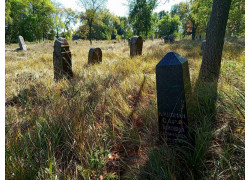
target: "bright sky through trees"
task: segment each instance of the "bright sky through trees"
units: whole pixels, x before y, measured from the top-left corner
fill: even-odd
[[[118,16],[128,16],[128,11],[127,0],[108,0],[107,4],[107,8],[108,8],[110,12]],[[155,12],[159,12],[163,10],[168,11],[170,11],[172,5],[177,4],[180,2],[184,2],[187,0],[169,0],[169,2],[168,2],[165,0],[160,0],[160,4],[159,5],[156,9]],[[71,8],[74,10],[80,11],[82,10],[80,6],[77,4],[77,0],[58,0],[58,2],[61,2],[64,6],[66,8]],[[166,2],[165,4],[163,3]]]

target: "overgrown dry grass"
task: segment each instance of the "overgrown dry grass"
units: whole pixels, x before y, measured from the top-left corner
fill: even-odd
[[[6,179],[180,179],[185,173],[185,179],[244,179],[245,137],[244,99],[245,95],[245,47],[237,41],[226,42],[223,54],[222,68],[217,90],[216,112],[216,122],[211,122],[209,118],[199,118],[200,109],[193,115],[197,120],[192,127],[196,133],[196,145],[189,150],[180,152],[171,150],[165,145],[157,146],[158,131],[155,76],[155,66],[167,52],[174,51],[188,59],[192,84],[194,88],[199,72],[202,55],[199,42],[187,40],[182,40],[170,45],[158,40],[153,41],[148,40],[144,43],[142,56],[130,59],[127,42],[93,41],[93,47],[100,47],[103,52],[103,63],[91,66],[87,66],[88,51],[90,46],[88,41],[69,42],[72,56],[74,78],[72,81],[62,80],[56,84],[53,79],[53,66],[52,62],[53,42],[48,42],[37,44],[29,43],[27,52],[16,52],[17,44],[6,46],[5,76],[6,84],[6,144],[5,162]]]

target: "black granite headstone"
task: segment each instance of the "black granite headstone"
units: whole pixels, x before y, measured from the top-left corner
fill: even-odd
[[[185,58],[174,52],[170,52],[156,65],[156,74],[157,94],[158,114],[159,128],[160,142],[167,142],[168,145],[177,144],[179,140],[183,140],[187,139],[188,124],[187,115],[187,100],[190,96],[191,89],[190,78],[189,73],[188,62]]]
[[[89,50],[88,59],[88,64],[93,64],[102,62],[102,52],[100,48],[92,48]]]
[[[73,77],[72,66],[71,51],[70,53],[69,45],[66,39],[61,37],[57,39],[54,44],[53,60],[54,70],[54,78],[56,81],[63,78],[64,76],[68,79],[70,79]]]
[[[129,41],[130,47],[130,57],[132,58],[134,56],[138,55],[142,55],[143,40],[141,36],[136,36],[132,37]]]

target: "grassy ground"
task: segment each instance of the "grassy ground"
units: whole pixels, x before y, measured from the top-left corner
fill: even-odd
[[[90,46],[88,41],[69,42],[72,56],[74,78],[72,81],[62,80],[56,84],[53,79],[53,42],[46,42],[38,44],[28,44],[28,52],[16,51],[18,44],[6,45],[5,75],[6,89],[6,131],[5,142],[6,150],[5,157],[6,179],[167,179],[244,179],[245,167],[245,116],[245,51],[244,42],[239,40],[227,41],[224,47],[221,74],[215,93],[217,98],[215,104],[216,112],[208,110],[210,106],[210,99],[205,100],[202,105],[198,104],[198,96],[208,97],[210,90],[207,85],[202,93],[194,93],[194,109],[190,129],[194,134],[195,144],[174,150],[169,149],[166,144],[161,146],[157,145],[158,132],[157,111],[156,101],[155,66],[167,52],[174,51],[188,59],[192,86],[195,91],[202,55],[199,42],[187,40],[179,41],[173,44],[163,44],[163,40],[148,41],[143,44],[143,55],[130,60],[128,42],[94,41],[92,46],[101,48],[103,53],[103,63],[95,65],[87,66],[87,59]]]

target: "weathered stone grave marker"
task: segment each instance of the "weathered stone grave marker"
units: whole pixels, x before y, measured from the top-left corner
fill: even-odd
[[[27,47],[22,36],[18,36],[18,40],[19,46],[20,48],[18,49],[26,51],[27,49]]]
[[[160,142],[167,142],[168,145],[178,144],[180,139],[185,140],[187,139],[188,128],[187,111],[187,99],[190,98],[191,86],[189,73],[188,62],[185,58],[174,52],[168,52],[163,59],[156,65],[156,76],[157,94],[158,114],[159,128]]]
[[[130,38],[129,42],[130,46],[130,57],[132,58],[134,56],[138,55],[142,55],[143,40],[141,36],[135,36],[131,38]]]
[[[93,64],[102,62],[102,52],[100,48],[92,48],[89,50],[88,59],[88,64]]]
[[[68,79],[70,79],[73,77],[72,66],[71,51],[70,53],[69,45],[66,39],[61,37],[57,39],[54,44],[53,60],[54,70],[54,78],[56,81],[63,78],[64,76]]]
[[[203,40],[201,46],[201,50],[204,50],[205,49],[206,41],[207,40]]]
[[[155,36],[151,35],[151,40],[154,41],[154,37]]]

